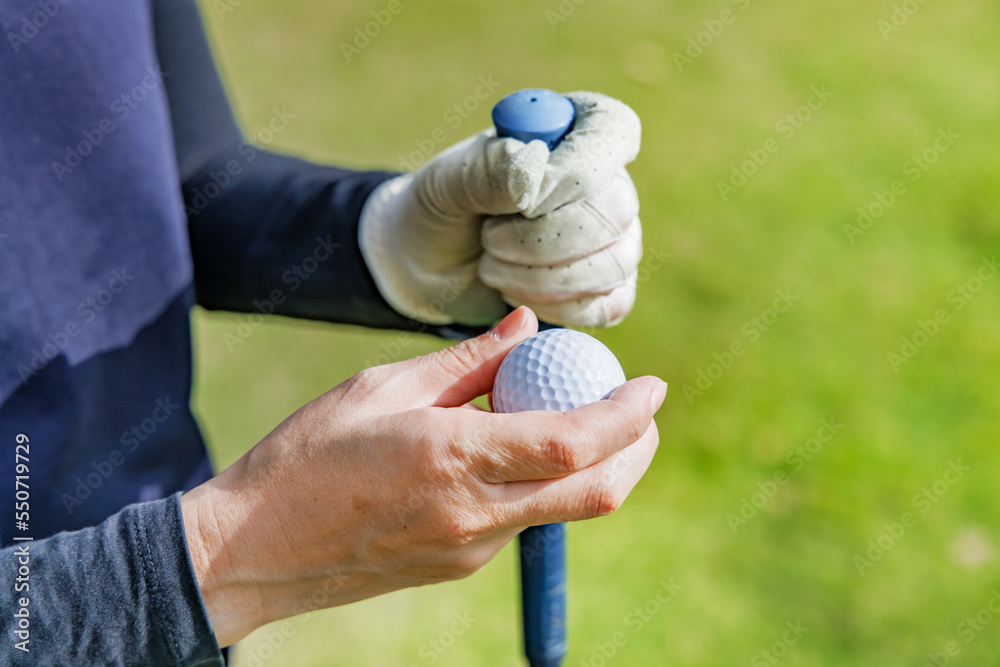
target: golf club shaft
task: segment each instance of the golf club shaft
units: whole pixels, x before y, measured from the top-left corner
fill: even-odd
[[[522,613],[525,653],[531,667],[557,667],[561,665],[567,649],[566,634],[566,597],[565,526],[560,523],[526,528],[519,537],[521,571]]]

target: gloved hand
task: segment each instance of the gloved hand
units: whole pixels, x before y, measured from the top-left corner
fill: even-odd
[[[362,211],[359,236],[362,252],[381,294],[395,310],[413,319],[434,324],[486,325],[499,319],[507,310],[505,304],[530,306],[544,321],[574,327],[609,326],[622,320],[633,307],[641,248],[638,195],[624,167],[638,154],[641,130],[638,116],[624,103],[596,93],[579,92],[566,95],[576,107],[576,118],[570,132],[551,153],[542,141],[526,143],[510,138],[499,139],[491,129],[445,150],[415,174],[400,176],[381,185],[373,192]]]

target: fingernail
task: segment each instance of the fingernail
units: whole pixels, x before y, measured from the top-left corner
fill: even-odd
[[[668,389],[668,385],[666,382],[660,381],[659,385],[655,388],[651,394],[651,401],[653,412],[658,411],[665,399]]]
[[[504,340],[514,335],[523,327],[525,321],[524,312],[526,307],[522,306],[516,309],[506,316],[489,332],[491,336],[498,340]]]

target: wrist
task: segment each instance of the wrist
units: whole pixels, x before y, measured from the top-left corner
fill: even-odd
[[[381,295],[394,310],[412,320],[437,325],[451,324],[452,320],[441,312],[434,312],[428,306],[426,278],[423,271],[410,265],[407,253],[414,250],[401,236],[399,221],[405,217],[401,205],[414,178],[410,173],[379,185],[369,196],[361,212],[358,233],[359,246],[366,265]]]
[[[233,508],[235,504],[226,492],[215,487],[216,478],[181,496],[181,506],[188,549],[200,592],[214,633],[220,647],[231,645],[268,621],[263,612],[260,595],[253,580],[239,573],[246,570],[244,561],[252,560],[252,554],[237,552],[234,537],[238,522],[224,510]]]

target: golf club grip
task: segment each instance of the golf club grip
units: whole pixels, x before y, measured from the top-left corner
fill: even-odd
[[[565,527],[562,523],[526,528],[519,537],[521,575],[523,632],[526,656],[531,667],[560,667],[566,652],[566,582]],[[568,132],[575,118],[575,109],[568,99],[551,91],[539,89],[524,89],[504,98],[493,110],[493,118],[498,137],[512,137],[525,142],[541,139],[552,151]]]

